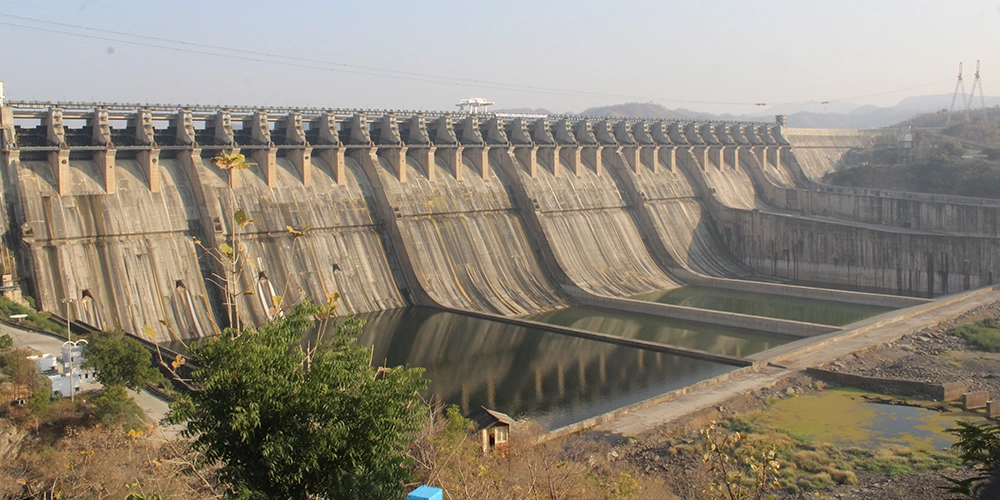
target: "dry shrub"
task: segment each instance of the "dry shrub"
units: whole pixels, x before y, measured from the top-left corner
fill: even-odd
[[[134,432],[127,434],[119,428],[93,428],[71,429],[51,445],[35,437],[27,439],[16,459],[0,463],[0,498],[45,497],[84,499],[93,498],[124,498],[131,493],[193,499],[215,498],[213,485],[205,478],[205,470],[197,470],[199,458],[189,451],[185,443],[177,441],[163,441]]]
[[[439,408],[411,450],[411,455],[419,465],[417,475],[423,483],[443,488],[446,499],[508,500],[535,499],[555,500],[564,499],[673,499],[662,484],[638,472],[627,462],[620,459],[609,444],[578,438],[540,441],[545,429],[531,423],[518,423],[510,430],[510,448],[506,455],[495,453],[482,454],[478,434],[470,433],[469,422],[461,418],[456,409],[446,416]]]
[[[810,472],[816,472],[826,467],[830,464],[830,458],[824,453],[816,451],[804,450],[793,453],[791,457],[792,461],[796,464],[799,469]]]
[[[832,480],[841,485],[852,485],[857,484],[857,476],[853,471],[845,470],[841,470],[833,467],[823,468],[823,472],[829,474]]]

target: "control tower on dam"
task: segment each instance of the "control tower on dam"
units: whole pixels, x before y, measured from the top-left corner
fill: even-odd
[[[295,301],[339,293],[342,311],[356,313],[393,309],[413,304],[516,318],[577,303],[643,309],[629,296],[691,284],[835,300],[893,302],[892,298],[793,286],[790,282],[873,288],[915,294],[941,294],[991,284],[1000,269],[1000,203],[987,200],[829,187],[815,180],[850,156],[890,140],[880,132],[789,129],[778,123],[681,121],[569,116],[517,116],[413,111],[7,102],[0,115],[3,150],[1,223],[23,290],[37,299],[39,307],[105,327],[163,339],[209,336],[228,320],[226,297],[219,285],[227,271],[218,257],[237,240],[243,267],[234,284],[241,319],[260,323],[276,315],[276,299]],[[222,170],[211,160],[222,152],[244,154],[253,164],[243,170]]]

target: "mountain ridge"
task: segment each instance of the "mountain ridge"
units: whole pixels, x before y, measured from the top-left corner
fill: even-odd
[[[632,102],[603,106],[590,107],[578,113],[569,112],[564,114],[584,116],[603,116],[621,118],[675,119],[743,121],[770,121],[775,115],[782,114],[786,116],[789,127],[806,128],[827,128],[860,129],[886,127],[906,121],[921,113],[940,112],[950,108],[953,94],[934,94],[906,97],[893,106],[881,107],[869,104],[860,105],[843,101],[832,101],[778,104],[759,112],[737,115],[708,113],[681,108],[671,109],[655,102]],[[504,113],[554,114],[545,108],[513,108],[496,111]],[[1000,105],[1000,96],[985,96],[986,107]],[[982,101],[977,99],[972,103],[973,111],[978,110]],[[960,113],[961,107],[956,101],[956,113]]]

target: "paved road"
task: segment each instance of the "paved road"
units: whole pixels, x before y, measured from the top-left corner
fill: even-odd
[[[153,437],[170,438],[176,437],[183,427],[174,425],[172,426],[159,424],[169,410],[167,402],[150,393],[144,389],[139,393],[129,391],[138,405],[142,408],[150,421],[158,424],[156,429],[153,433]],[[49,335],[14,328],[4,323],[0,323],[0,334],[10,334],[14,341],[14,347],[29,347],[43,353],[51,353],[58,356],[61,350],[64,339]],[[83,390],[101,389],[100,384],[84,384]]]
[[[974,308],[1000,300],[1000,291],[992,290],[983,293],[963,294],[961,301],[954,297],[945,297],[933,303],[897,311],[893,317],[900,318],[888,323],[885,315],[857,324],[850,330],[829,334],[821,337],[794,342],[763,353],[757,359],[761,361],[771,361],[781,366],[769,366],[760,370],[736,376],[728,381],[690,392],[675,399],[629,413],[594,427],[593,431],[627,435],[638,435],[692,413],[720,405],[732,397],[775,384],[779,380],[806,368],[823,364],[871,346],[893,341],[905,335],[956,317]]]

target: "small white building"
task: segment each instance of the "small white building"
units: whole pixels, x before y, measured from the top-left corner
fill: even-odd
[[[52,385],[52,397],[63,397],[67,398],[71,397],[71,380],[69,374],[55,374],[49,375]],[[80,373],[73,373],[72,380],[72,392],[78,394],[81,392],[82,384],[85,379]]]
[[[29,356],[28,359],[35,361],[40,371],[43,373],[56,371],[56,364],[57,358],[52,354],[48,353],[40,356]]]
[[[80,369],[80,365],[87,360],[83,353],[84,349],[87,344],[86,340],[82,339],[75,342],[63,342],[60,360],[63,366],[63,372],[68,373],[70,369],[70,363],[72,363],[73,369],[76,370]]]
[[[96,383],[94,369],[82,369],[81,364],[87,360],[83,355],[83,350],[88,341],[82,339],[75,342],[65,342],[58,357],[50,353],[39,356],[33,356],[29,358],[35,361],[40,371],[48,376],[52,384],[52,397],[69,397],[73,394],[77,394],[81,392],[83,384]],[[72,372],[72,381],[69,377]]]

